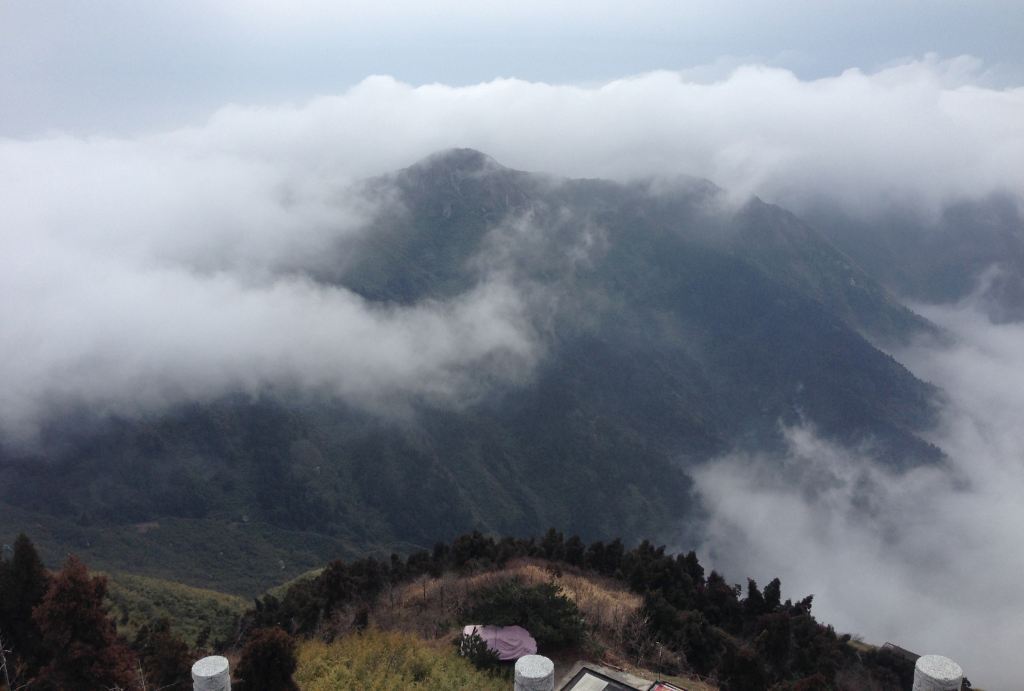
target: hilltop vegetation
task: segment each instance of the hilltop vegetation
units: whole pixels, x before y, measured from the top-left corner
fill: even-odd
[[[142,688],[143,680],[173,689],[187,683],[190,660],[214,650],[235,660],[241,689],[261,688],[244,685],[246,672],[280,657],[281,686],[264,691],[286,691],[292,671],[300,689],[342,688],[375,680],[427,689],[507,688],[507,669],[479,659],[480,669],[456,654],[455,643],[464,623],[519,624],[534,633],[541,653],[552,657],[561,670],[578,658],[600,660],[641,674],[667,676],[701,689],[799,691],[821,689],[899,691],[908,686],[913,664],[886,652],[859,645],[813,618],[810,598],[783,601],[778,579],[761,588],[751,580],[743,590],[713,571],[707,574],[693,553],[673,555],[647,542],[628,550],[621,541],[586,543],[551,530],[540,540],[494,539],[475,532],[403,558],[332,561],[319,574],[294,581],[279,595],[267,594],[242,616],[230,639],[186,641],[167,619],[139,627],[129,639],[104,607],[108,579],[90,574],[72,557],[59,573],[47,574],[27,539],[19,539],[13,560],[0,562],[0,626],[9,665],[18,680],[76,688],[117,684],[126,689]],[[152,581],[130,579],[136,610],[176,609],[182,616],[195,616],[188,608],[172,608],[165,592],[216,603],[233,623],[234,601]]]
[[[416,633],[429,640],[449,640],[480,612],[491,612],[505,624],[518,623],[538,632],[539,651],[556,659],[603,658],[636,669],[671,675],[696,675],[724,689],[904,689],[913,666],[884,652],[851,645],[851,639],[816,621],[811,612],[812,597],[782,601],[780,581],[774,580],[763,589],[750,580],[745,589],[731,584],[714,571],[707,575],[693,553],[673,555],[647,542],[628,550],[620,541],[585,543],[550,530],[542,540],[493,539],[474,532],[427,551],[385,562],[370,558],[348,563],[333,561],[318,576],[293,583],[281,596],[262,597],[243,623],[252,628],[280,627],[298,636],[332,640],[374,629]],[[555,598],[564,604],[537,607],[536,598]],[[543,621],[531,620],[541,609],[547,613]],[[584,628],[575,636],[577,622]]]

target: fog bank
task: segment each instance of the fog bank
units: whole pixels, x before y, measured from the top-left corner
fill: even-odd
[[[202,126],[131,138],[50,137],[30,140],[0,139],[0,289],[13,298],[0,306],[0,379],[0,430],[30,429],[53,403],[69,401],[112,412],[159,409],[174,402],[274,387],[323,390],[363,405],[423,396],[449,402],[471,398],[481,381],[521,381],[539,355],[530,307],[521,287],[500,271],[485,271],[476,289],[445,304],[427,303],[399,308],[368,303],[342,288],[314,280],[323,269],[344,265],[367,222],[394,200],[365,198],[353,190],[353,181],[400,168],[443,148],[477,147],[508,166],[562,175],[624,179],[685,174],[709,178],[740,200],[754,193],[799,209],[804,200],[826,198],[862,214],[895,202],[929,212],[956,198],[1024,191],[1024,89],[982,87],[984,67],[970,57],[943,60],[930,56],[869,74],[853,69],[825,79],[801,80],[787,70],[747,64],[709,82],[686,72],[654,72],[589,86],[565,86],[505,78],[469,86],[409,85],[386,76],[371,77],[345,92],[291,107],[222,107]]]
[[[1024,404],[1024,325],[991,323],[971,300],[955,306],[918,308],[924,315],[953,332],[957,344],[943,349],[923,344],[896,355],[919,376],[942,386],[951,398],[932,440],[949,454],[949,468],[920,468],[898,476],[875,462],[867,450],[837,448],[803,427],[787,430],[790,452],[786,458],[728,457],[708,465],[696,474],[697,487],[711,513],[705,551],[710,562],[734,580],[750,575],[762,582],[779,575],[787,597],[815,593],[815,613],[838,630],[862,635],[871,644],[891,641],[922,654],[940,652],[959,661],[974,684],[989,689],[1013,689],[1019,685],[1018,648],[1024,637],[1024,622],[1015,613],[1024,599],[1024,538],[1019,531],[1024,519],[1024,426],[1019,423]]]

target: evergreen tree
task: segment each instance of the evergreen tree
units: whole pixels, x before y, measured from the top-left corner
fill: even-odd
[[[471,662],[477,669],[486,670],[492,670],[498,668],[500,664],[500,658],[497,652],[491,649],[478,633],[474,632],[470,635],[462,634],[456,638],[455,642],[460,654]]]
[[[237,675],[242,681],[241,688],[245,691],[293,691],[298,688],[292,678],[297,665],[295,640],[280,628],[265,628],[253,631],[242,652],[237,669]]]
[[[769,611],[773,612],[780,608],[781,604],[781,583],[779,579],[775,577],[764,589],[764,595],[765,605]]]
[[[723,691],[763,691],[768,688],[768,676],[755,652],[744,646],[729,645],[726,649],[722,662],[720,670]]]
[[[791,626],[789,614],[783,613],[772,613],[762,617],[760,621],[761,631],[756,635],[755,642],[756,650],[780,678],[785,675],[788,668],[791,642]]]
[[[722,576],[712,570],[707,579],[705,589],[706,604],[705,611],[710,622],[714,625],[720,626],[733,634],[740,630],[742,622],[742,609],[738,601],[738,586],[734,588],[729,586]]]
[[[608,544],[605,553],[605,573],[609,575],[615,575],[622,565],[625,549],[621,539],[617,538]]]
[[[45,663],[45,654],[38,628],[32,618],[32,609],[41,603],[48,588],[50,579],[34,546],[26,535],[20,533],[15,541],[10,562],[0,562],[0,634],[6,647],[13,652],[9,655],[13,667],[13,659],[29,673]]]
[[[585,556],[585,567],[602,573],[605,559],[605,553],[606,549],[603,541],[595,541],[588,546]]]
[[[558,560],[563,558],[564,554],[564,543],[563,534],[557,531],[552,527],[547,532],[541,542],[541,548],[544,558],[551,560]]]
[[[756,583],[753,579],[748,578],[747,597],[743,604],[745,617],[751,620],[755,619],[767,611],[765,600]]]
[[[396,584],[400,583],[405,579],[406,573],[405,565],[397,554],[393,553],[390,556],[389,575],[388,579],[390,584]]]
[[[558,585],[551,583],[528,585],[519,579],[513,578],[480,589],[474,593],[468,616],[472,620],[501,626],[518,625],[528,630],[541,648],[559,648],[579,643],[585,635],[584,623],[574,602],[563,594]]]
[[[579,536],[573,534],[566,542],[564,548],[564,557],[566,562],[574,566],[582,566],[584,562],[585,548],[583,543]]]
[[[699,562],[698,558],[695,552],[691,550],[685,555],[678,555],[676,560],[680,562],[683,569],[690,577],[692,582],[696,584],[704,584],[704,568]]]
[[[496,546],[493,539],[485,536],[478,531],[456,538],[452,544],[451,551],[452,564],[460,571],[469,571],[481,564],[493,563],[496,550]]]
[[[43,644],[53,656],[40,673],[38,681],[42,688],[73,689],[94,689],[129,686],[134,680],[133,657],[129,649],[117,636],[114,623],[108,618],[103,602],[106,591],[106,579],[102,577],[90,577],[84,564],[72,555],[67,560],[62,570],[55,575],[41,603],[34,610],[33,619],[39,629]]]

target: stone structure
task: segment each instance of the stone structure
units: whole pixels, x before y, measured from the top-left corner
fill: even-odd
[[[199,660],[193,664],[191,671],[193,682],[193,691],[231,691],[229,661],[221,656],[209,656]]]
[[[514,691],[554,691],[554,666],[552,661],[544,656],[536,655],[527,655],[518,659],[515,665],[515,672]]]
[[[916,661],[915,668],[913,691],[960,691],[962,683],[963,672],[960,666],[948,658],[937,655],[923,655]]]

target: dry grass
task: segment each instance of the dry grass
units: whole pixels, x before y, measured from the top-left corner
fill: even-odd
[[[465,624],[484,624],[488,622],[467,621],[466,616],[475,592],[513,578],[529,585],[552,582],[559,586],[563,594],[574,602],[584,618],[591,641],[587,651],[566,651],[564,657],[555,657],[557,677],[581,656],[649,679],[654,676],[641,665],[646,661],[632,659],[624,653],[633,634],[643,599],[614,580],[592,575],[584,575],[567,567],[553,572],[542,560],[521,559],[510,562],[505,568],[464,576],[448,573],[438,578],[426,576],[384,592],[373,609],[371,623],[380,630],[411,632],[429,640],[453,639]],[[696,691],[714,691],[717,687],[690,677],[666,678],[684,688]],[[340,616],[332,628],[336,631],[347,631],[352,614],[347,612]]]
[[[504,691],[510,687],[510,681],[478,671],[466,660],[458,656],[453,646],[425,640],[407,633],[371,630],[361,634],[349,634],[330,643],[314,640],[303,642],[299,648],[295,679],[302,691],[335,691],[341,689],[422,689],[426,691]]]
[[[579,575],[570,571],[553,572],[537,562],[523,559],[510,562],[507,568],[461,577],[449,573],[435,579],[427,576],[385,592],[375,607],[374,618],[376,625],[383,629],[413,631],[430,638],[453,635],[465,624],[486,623],[463,621],[473,595],[477,591],[510,579],[518,579],[529,585],[552,582],[559,586],[563,594],[574,602],[582,614],[591,633],[601,641],[611,643],[624,630],[629,619],[642,605],[642,599],[611,580]]]

